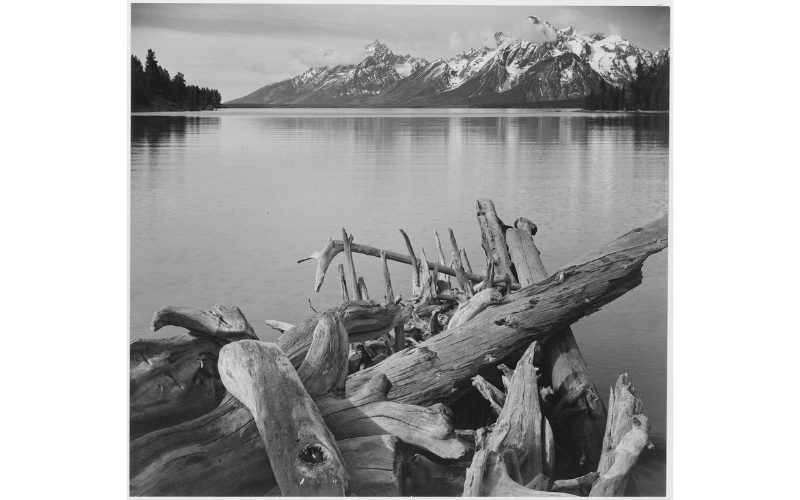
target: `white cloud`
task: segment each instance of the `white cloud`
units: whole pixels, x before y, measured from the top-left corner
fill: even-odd
[[[462,40],[458,33],[459,32],[454,32],[449,36],[448,43],[448,49],[452,51],[458,47],[462,44]]]
[[[549,29],[542,24],[537,25],[532,23],[530,20],[526,19],[517,23],[508,30],[506,34],[514,38],[527,40],[528,42],[541,43],[556,40],[556,34],[555,30]]]
[[[255,73],[266,74],[273,74],[278,73],[281,71],[274,66],[261,62],[253,62],[252,64],[245,66],[245,70]]]
[[[293,59],[306,66],[306,68],[342,65],[349,65],[356,64],[363,60],[368,54],[363,47],[347,48],[348,49],[316,47],[300,46],[292,52]]]
[[[622,29],[620,24],[611,22],[608,22],[608,35],[614,34],[621,35],[622,33]]]

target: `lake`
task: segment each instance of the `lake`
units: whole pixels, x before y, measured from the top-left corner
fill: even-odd
[[[480,196],[494,200],[499,217],[508,224],[523,215],[537,224],[536,243],[549,273],[585,253],[669,211],[669,114],[605,114],[539,110],[411,110],[245,109],[210,112],[133,114],[131,121],[130,240],[130,337],[168,337],[182,332],[173,326],[151,333],[148,326],[156,309],[169,305],[209,309],[216,303],[240,307],[262,340],[273,341],[280,334],[263,324],[267,318],[297,324],[313,314],[308,301],[317,311],[336,306],[340,300],[336,257],[319,294],[313,293],[316,261],[295,262],[322,248],[329,237],[341,239],[343,226],[361,244],[407,253],[399,228],[406,231],[419,256],[423,247],[429,261],[437,258],[434,229],[442,236],[449,260],[448,228],[452,228],[476,272],[486,267],[475,207]],[[668,326],[668,249],[646,259],[643,284],[572,327],[595,384],[604,399],[620,374],[627,371],[652,425],[651,440],[657,447],[642,454],[634,479],[642,495],[665,495],[666,489]],[[381,260],[355,254],[355,266],[374,299],[384,295]],[[410,268],[404,264],[389,262],[395,293],[410,298]]]

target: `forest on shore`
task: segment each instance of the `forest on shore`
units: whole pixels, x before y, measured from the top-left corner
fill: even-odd
[[[659,65],[644,69],[643,65],[638,66],[636,79],[626,86],[616,87],[602,82],[598,92],[592,90],[584,102],[584,109],[592,111],[600,110],[607,111],[669,111],[669,80],[670,62],[668,57]]]
[[[152,49],[148,49],[144,66],[139,58],[135,55],[131,55],[131,111],[195,111],[209,109],[213,109],[221,104],[221,95],[218,90],[194,85],[187,85],[184,75],[180,72],[171,78],[168,71],[160,66]]]

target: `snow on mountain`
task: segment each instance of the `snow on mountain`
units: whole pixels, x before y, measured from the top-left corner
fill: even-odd
[[[377,39],[365,46],[367,57],[356,65],[313,68],[294,78],[266,86],[247,96],[231,102],[276,104],[325,102],[389,104],[441,95],[443,99],[456,95],[461,99],[508,93],[513,90],[515,96],[524,96],[525,101],[555,100],[580,97],[599,87],[602,81],[615,86],[626,85],[636,78],[637,68],[661,64],[669,55],[669,49],[663,49],[655,54],[637,47],[618,34],[584,34],[572,27],[560,29],[535,16],[529,16],[526,36],[547,41],[532,41],[511,37],[501,32],[495,33],[496,48],[481,47],[468,50],[447,59],[438,59],[431,62],[408,55],[398,56]]]

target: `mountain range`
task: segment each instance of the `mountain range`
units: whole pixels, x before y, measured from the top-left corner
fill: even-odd
[[[495,34],[495,47],[472,48],[450,58],[431,61],[407,55],[396,55],[384,44],[376,40],[366,46],[367,55],[359,64],[312,68],[295,77],[265,86],[246,96],[230,101],[226,104],[259,106],[264,105],[413,107],[420,106],[521,105],[559,101],[575,101],[600,88],[602,82],[617,87],[625,86],[635,79],[638,67],[652,68],[669,59],[669,48],[654,53],[637,47],[620,35],[584,34],[571,27],[560,29],[532,15],[526,19],[534,31],[548,41],[534,42],[510,37],[500,32]]]

